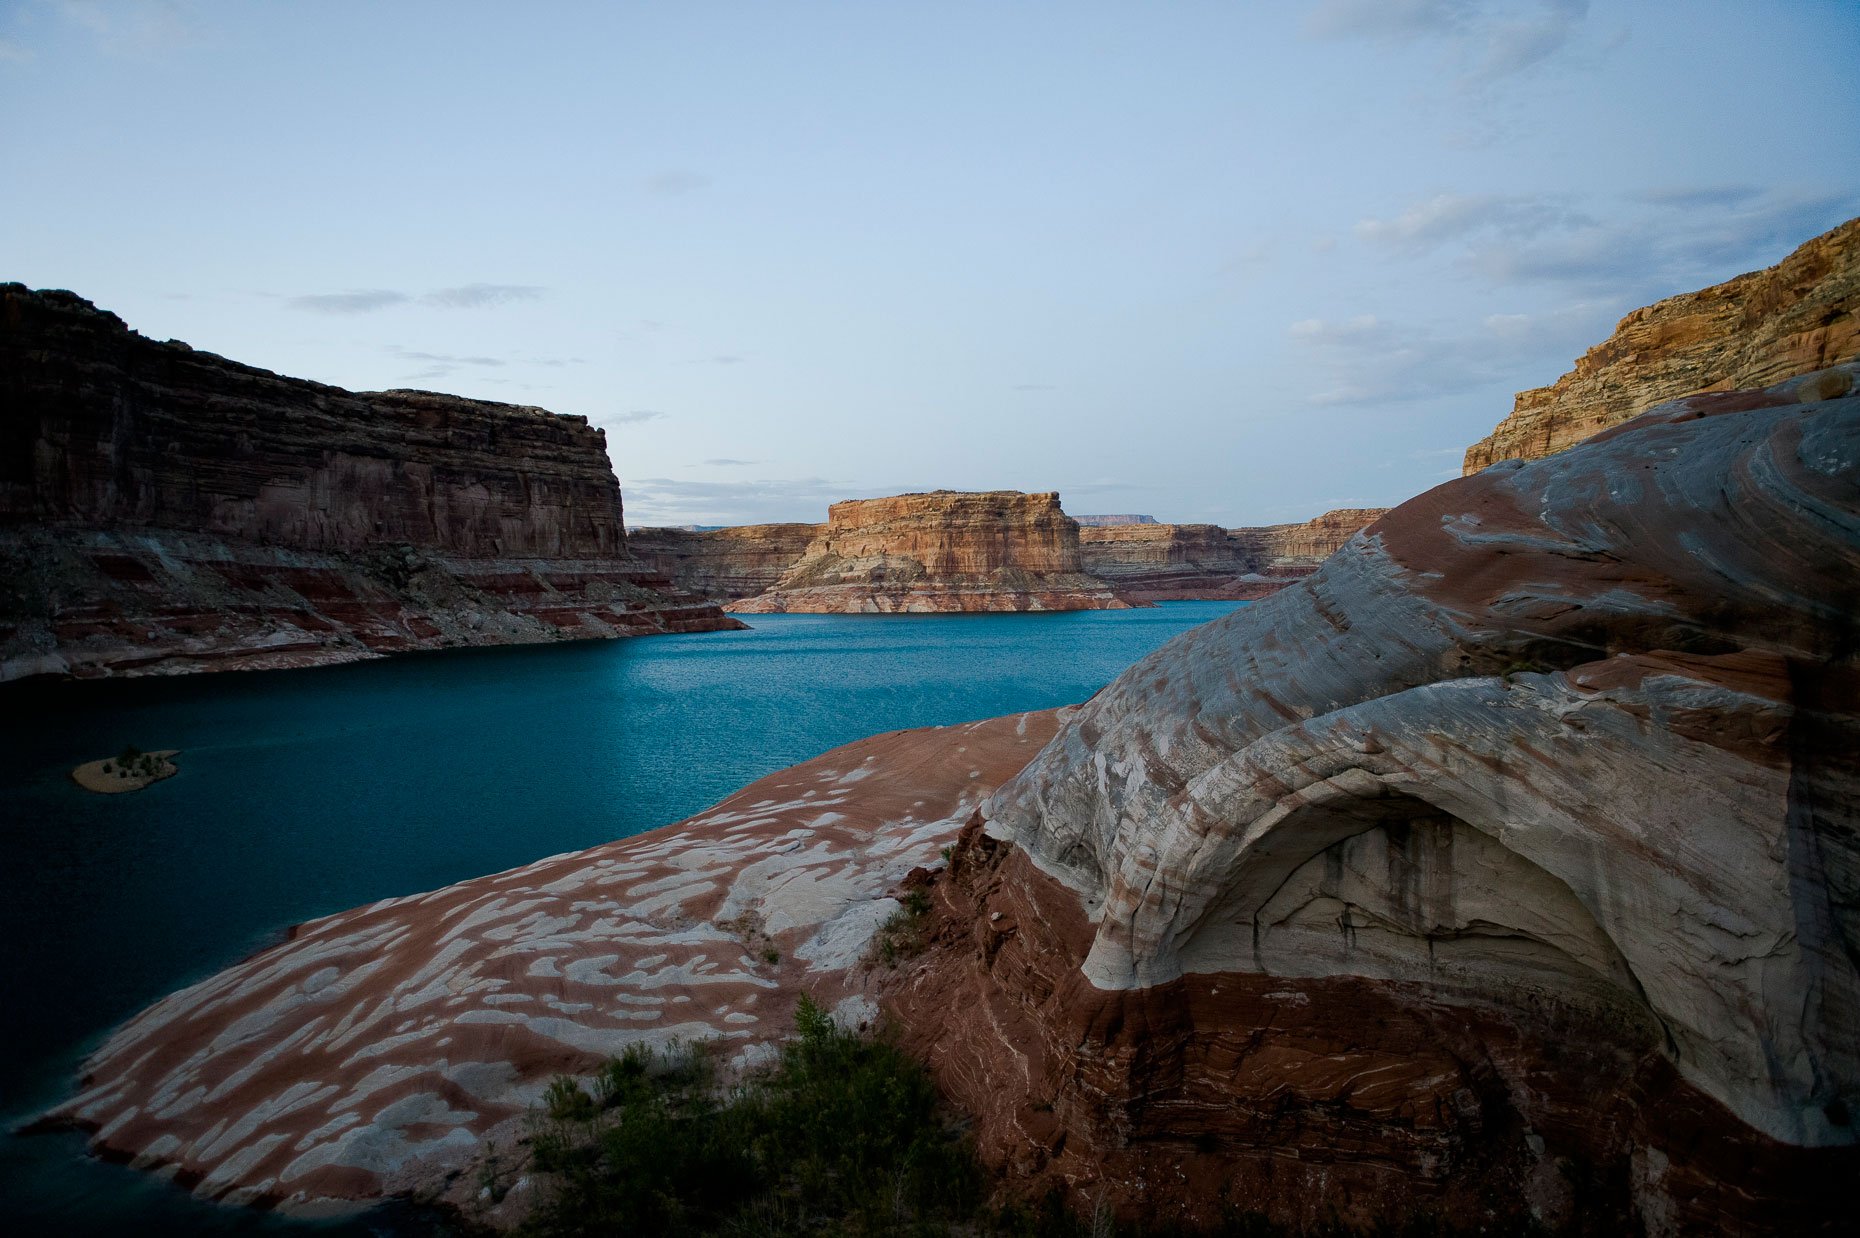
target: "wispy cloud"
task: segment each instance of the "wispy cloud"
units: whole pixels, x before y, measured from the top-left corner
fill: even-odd
[[[710,525],[825,521],[828,505],[843,499],[909,492],[923,487],[907,485],[856,485],[817,477],[728,481],[689,480],[654,477],[621,480],[629,526],[705,524]]]
[[[1369,242],[1402,249],[1423,250],[1483,233],[1510,236],[1532,235],[1549,228],[1595,222],[1563,202],[1554,198],[1511,195],[1467,195],[1440,193],[1415,203],[1390,219],[1363,219],[1355,227],[1356,236]]]
[[[1796,245],[1850,216],[1860,205],[1860,197],[1850,192],[1782,191],[1762,192],[1743,187],[1668,187],[1615,200],[1578,203],[1565,195],[1433,195],[1386,219],[1365,219],[1354,228],[1357,237],[1393,255],[1408,257],[1441,254],[1498,285],[1559,284],[1588,298],[1640,302],[1714,282],[1777,260]]]
[[[288,298],[287,304],[293,309],[330,314],[350,314],[371,312],[408,302],[411,298],[406,294],[395,290],[374,289],[370,290],[354,290],[341,293],[301,295]]]
[[[1470,330],[1455,332],[1363,315],[1341,320],[1309,319],[1292,324],[1288,332],[1293,342],[1308,354],[1307,369],[1322,377],[1307,401],[1318,405],[1385,404],[1440,397],[1491,386],[1513,389],[1552,380],[1577,352],[1605,334],[1619,312],[1614,304],[1579,302],[1545,314],[1491,314]]]
[[[731,366],[743,363],[745,359],[743,356],[734,354],[720,354],[711,356],[693,359],[692,364],[705,364],[721,366]]]
[[[470,309],[501,305],[519,301],[533,300],[542,296],[546,290],[540,286],[478,283],[435,290],[420,298],[423,303],[444,308]]]
[[[693,193],[708,187],[712,179],[701,173],[680,169],[668,169],[647,177],[642,183],[642,188],[648,193],[660,196],[681,196]]]
[[[729,458],[712,458],[702,461],[705,466],[750,466],[760,463],[760,461]]]
[[[1313,37],[1329,39],[1369,39],[1387,43],[1435,42],[1445,48],[1464,85],[1479,86],[1519,73],[1547,61],[1572,43],[1589,12],[1589,0],[1322,0],[1309,14],[1305,28]]]
[[[1018,392],[1035,392],[1052,391],[1057,389],[1054,385],[1042,383],[1024,383],[1013,385],[1011,389]]]
[[[666,417],[666,413],[657,410],[641,409],[635,409],[624,413],[612,415],[604,419],[608,424],[637,424]]]
[[[389,289],[361,289],[335,293],[298,295],[286,298],[286,302],[291,308],[312,312],[338,314],[366,313],[416,302],[431,307],[449,309],[472,309],[492,307],[541,297],[547,290],[541,286],[474,283],[431,291],[416,297],[404,291]]]
[[[472,356],[434,353],[407,349],[394,345],[388,345],[385,350],[405,360],[426,362],[438,365],[463,366],[501,367],[507,363],[504,359],[485,356]]]
[[[204,28],[191,5],[172,0],[51,0],[45,5],[67,21],[86,31],[104,54],[131,59],[148,59],[204,42]]]

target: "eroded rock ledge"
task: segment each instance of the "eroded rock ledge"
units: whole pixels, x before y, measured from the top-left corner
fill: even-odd
[[[939,491],[832,504],[827,522],[799,560],[766,592],[731,603],[726,609],[736,613],[825,612],[867,613],[1116,609],[1131,606],[1104,581],[1086,574],[1081,565],[1078,525],[1062,512],[1057,493]]]
[[[154,343],[75,295],[0,284],[0,680],[38,673],[85,675],[307,665],[423,648],[738,627],[707,600],[682,592],[627,553],[620,494],[601,432],[582,418],[428,392],[355,393],[246,366],[174,342]]]
[[[1593,1232],[1838,1233],[1852,1218],[1826,1186],[1860,1168],[1860,664],[1860,398],[1802,403],[1854,379],[1855,366],[1770,389],[1682,400],[1545,461],[1488,470],[1396,507],[1301,585],[1176,639],[1093,698],[970,825],[938,890],[939,942],[892,995],[904,1027],[976,1126],[983,1154],[1010,1175],[1157,1215],[1214,1221],[1223,1195],[1291,1222],[1427,1213],[1477,1225],[1508,1209]]]
[[[1538,459],[1634,417],[1657,403],[1697,393],[1759,388],[1860,358],[1860,218],[1808,241],[1775,266],[1647,306],[1623,317],[1611,338],[1591,349],[1551,386],[1520,392],[1510,415],[1465,454],[1464,471],[1469,474],[1506,459]]]

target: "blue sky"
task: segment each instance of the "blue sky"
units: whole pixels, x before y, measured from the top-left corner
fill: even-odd
[[[1456,472],[1460,452],[1507,413],[1514,391],[1554,380],[1627,309],[1764,265],[1860,210],[1860,6],[1853,1],[1317,0],[1300,3],[419,3],[0,0],[0,278],[78,291],[146,333],[347,388],[421,387],[578,413],[605,427],[632,524],[818,520],[834,499],[929,488],[1059,490],[1070,512],[1128,511],[1232,525],[1300,519],[1332,506],[1395,503]]]

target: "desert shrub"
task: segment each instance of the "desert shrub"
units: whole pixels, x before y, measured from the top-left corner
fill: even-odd
[[[534,1166],[552,1175],[552,1187],[526,1227],[531,1234],[757,1234],[942,1232],[980,1206],[980,1177],[965,1141],[940,1119],[936,1092],[925,1071],[888,1040],[840,1030],[819,1007],[804,998],[796,1016],[797,1033],[772,1066],[725,1091],[716,1088],[708,1057],[701,1049],[658,1055],[637,1048],[608,1064],[589,1088],[566,1077],[552,1082],[529,1133]]]
[[[931,905],[928,893],[923,888],[913,888],[905,894],[898,909],[882,925],[873,942],[872,957],[888,966],[895,966],[899,961],[913,956],[923,950]]]

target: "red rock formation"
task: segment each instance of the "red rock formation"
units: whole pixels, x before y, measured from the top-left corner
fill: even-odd
[[[991,611],[1105,609],[1129,606],[1106,583],[1081,571],[1078,525],[1063,513],[1055,493],[941,491],[838,503],[829,508],[829,521],[801,558],[769,591],[726,607],[735,613]]]
[[[1538,459],[1631,418],[1661,402],[1696,393],[1763,387],[1860,357],[1860,219],[1852,220],[1806,243],[1775,266],[1634,311],[1621,320],[1613,336],[1590,350],[1552,386],[1520,392],[1511,415],[1466,452],[1464,470],[1468,475],[1503,459]]]
[[[41,672],[87,674],[309,664],[414,648],[739,626],[698,598],[663,595],[664,580],[627,555],[619,491],[601,433],[582,418],[425,392],[353,393],[244,366],[175,342],[155,344],[75,295],[0,285],[0,560],[8,583],[0,593],[0,679]]]
[[[1297,1221],[1413,1216],[1482,1225],[1524,1214],[1589,1233],[1843,1233],[1860,1100],[1860,668],[1860,397],[1803,406],[1825,377],[1777,390],[1700,398],[1658,411],[1570,452],[1441,486],[1385,516],[1304,582],[1170,643],[1076,710],[877,737],[764,780],[682,826],[304,925],[287,942],[155,1005],[114,1034],[87,1064],[84,1091],[57,1115],[94,1132],[95,1146],[215,1197],[306,1208],[434,1185],[516,1130],[545,1079],[636,1042],[714,1036],[736,1064],[756,1059],[804,990],[856,1020],[888,1000],[906,1039],[974,1118],[978,1149],[1020,1185],[1056,1185],[1150,1220],[1213,1220],[1225,1204]],[[898,973],[871,974],[859,961],[901,882],[917,882],[959,825],[930,950]]]
[[[1485,1225],[1513,1212],[1591,1232],[1845,1233],[1851,1209],[1826,1186],[1860,1169],[1860,842],[1860,398],[1801,404],[1852,379],[1853,367],[1772,389],[1683,400],[1551,458],[1446,484],[1390,512],[1303,583],[1176,640],[1100,692],[973,821],[937,889],[941,937],[893,994],[908,1044],[930,1058],[993,1165],[1154,1219],[1214,1220],[1225,1201],[1292,1223],[1420,1214]]]
[[[1086,571],[1111,583],[1123,596],[1148,601],[1176,599],[1244,599],[1266,597],[1307,574],[1387,509],[1340,509],[1300,524],[1228,529],[1210,525],[1131,524],[1080,529],[1081,559]]]
[[[817,524],[789,523],[698,530],[652,527],[631,529],[627,538],[630,551],[683,589],[716,600],[730,600],[759,594],[775,586],[784,574],[794,567],[826,526]]]

